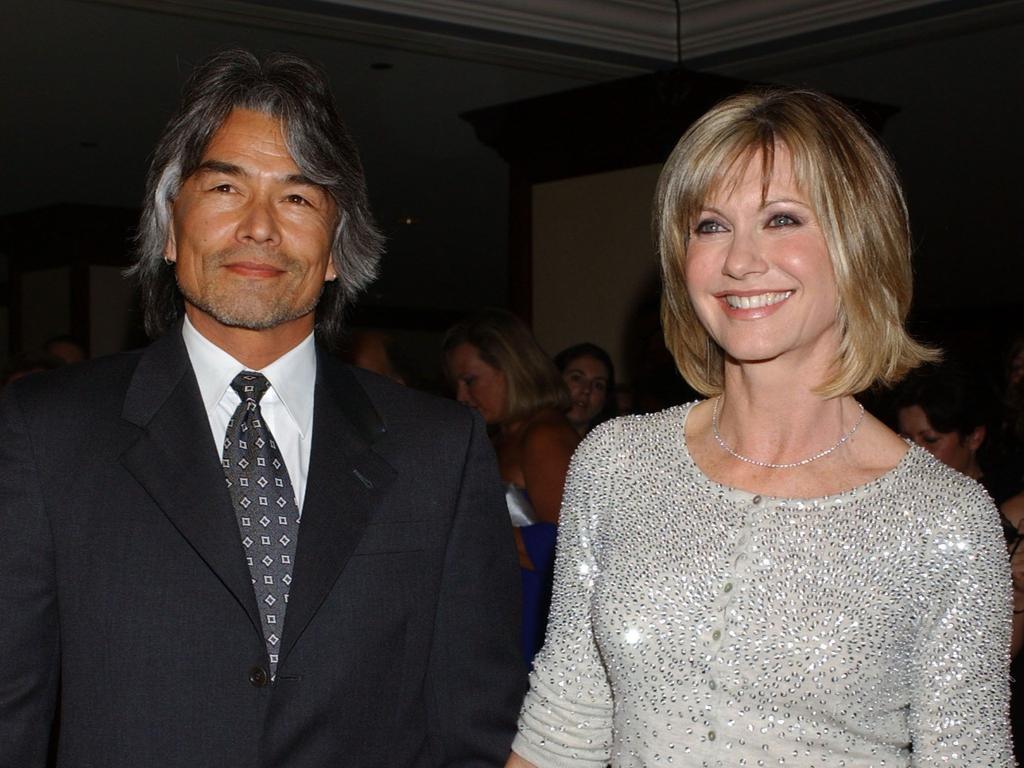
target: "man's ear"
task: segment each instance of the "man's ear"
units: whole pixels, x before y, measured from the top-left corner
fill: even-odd
[[[173,224],[173,219],[169,218],[167,229],[167,237],[164,248],[164,262],[169,265],[176,263],[177,256],[176,247],[176,243]]]
[[[336,270],[334,266],[333,257],[329,258],[325,272],[324,281],[327,282],[332,282],[336,280],[338,275]]]

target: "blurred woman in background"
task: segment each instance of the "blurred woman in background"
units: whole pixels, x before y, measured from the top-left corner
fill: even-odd
[[[570,423],[582,438],[595,426],[617,415],[616,390],[614,366],[610,357],[604,349],[592,343],[584,342],[569,347],[556,354],[554,361],[569,390],[571,406],[566,415]]]
[[[985,461],[983,449],[987,442],[992,397],[959,365],[950,360],[940,364],[920,369],[899,386],[895,393],[897,427],[900,434],[926,450],[945,464],[980,482],[998,504],[1021,489],[1001,478],[997,468]]]
[[[543,641],[561,496],[569,463],[580,438],[564,415],[569,408],[569,393],[557,369],[522,322],[510,312],[487,309],[450,328],[443,341],[445,371],[459,401],[477,410],[490,428],[512,522],[516,529],[523,575],[523,652],[528,663]]]

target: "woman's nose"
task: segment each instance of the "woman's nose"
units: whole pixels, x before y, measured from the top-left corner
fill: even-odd
[[[741,279],[753,275],[761,274],[767,270],[768,264],[762,252],[762,244],[754,233],[744,231],[745,228],[738,228],[729,244],[722,270],[723,274],[737,279]]]

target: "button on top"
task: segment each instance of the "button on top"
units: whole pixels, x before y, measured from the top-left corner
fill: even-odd
[[[716,641],[720,639],[721,637],[721,631],[716,629],[712,633],[712,639]]]
[[[733,583],[732,582],[728,582],[723,586],[723,591],[727,593],[732,591],[733,587]]]
[[[709,741],[714,741],[716,738],[716,732],[713,730],[709,730],[711,731],[708,731],[707,737]]]
[[[761,504],[762,500],[762,496],[760,495],[755,495],[753,498],[753,502],[756,506],[757,505]]]
[[[261,666],[253,666],[249,672],[249,681],[254,687],[261,688],[266,686],[269,682],[269,673]]]

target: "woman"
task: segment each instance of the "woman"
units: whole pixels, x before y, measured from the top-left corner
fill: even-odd
[[[457,400],[477,410],[490,428],[501,475],[507,486],[506,498],[516,533],[523,573],[523,654],[529,664],[543,639],[549,599],[555,535],[562,493],[569,461],[580,439],[563,414],[569,407],[569,395],[557,370],[531,334],[528,328],[510,312],[488,309],[449,329],[443,343],[446,373],[455,387]]]
[[[565,416],[581,438],[595,426],[616,415],[615,384],[614,368],[611,358],[604,349],[592,343],[584,342],[566,348],[555,356],[554,361],[570,393],[571,407]]]
[[[777,90],[735,96],[711,110],[687,131],[662,171],[656,204],[664,282],[663,320],[669,349],[687,380],[711,399],[647,416],[612,421],[589,436],[573,460],[563,509],[550,632],[535,663],[510,766],[809,766],[1012,765],[1006,720],[1009,580],[996,511],[980,487],[900,438],[863,410],[852,395],[876,383],[890,384],[935,353],[913,342],[902,328],[912,288],[906,209],[891,161],[873,137],[836,101],[814,92]]]
[[[899,432],[904,438],[912,441],[952,468],[982,483],[998,504],[1012,494],[1014,490],[1001,488],[996,476],[983,468],[979,452],[987,437],[987,398],[960,367],[948,362],[916,372],[896,391],[896,419]]]

